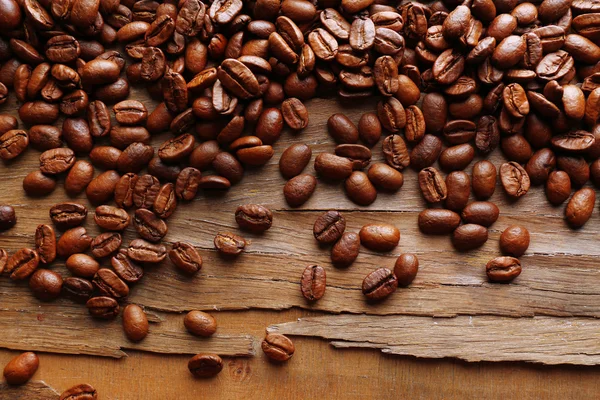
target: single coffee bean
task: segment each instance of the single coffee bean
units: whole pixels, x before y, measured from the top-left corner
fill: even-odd
[[[283,190],[286,201],[291,207],[299,207],[308,201],[314,192],[317,184],[317,181],[315,177],[309,174],[301,174],[294,177],[286,183]]]
[[[56,179],[47,175],[43,174],[39,169],[28,174],[23,180],[23,188],[27,195],[32,196],[44,196],[49,194],[53,192],[56,187]]]
[[[168,183],[161,186],[154,203],[153,209],[157,216],[163,219],[169,218],[175,210],[177,205],[177,201],[175,191],[175,187],[172,183]]]
[[[335,242],[340,239],[345,230],[346,224],[345,218],[338,211],[330,210],[320,215],[316,220],[313,227],[313,233],[316,240],[320,243],[326,244]]]
[[[129,288],[126,283],[121,280],[112,270],[105,268],[101,268],[95,275],[92,282],[98,291],[104,296],[109,296],[116,299],[120,299],[129,296]]]
[[[113,232],[105,232],[95,237],[92,241],[90,245],[91,252],[94,257],[99,258],[103,258],[109,256],[118,250],[122,242],[121,234]]]
[[[203,378],[212,377],[218,375],[221,371],[223,367],[223,361],[218,355],[214,354],[203,354],[201,353],[191,358],[188,363],[188,368],[194,377],[199,378]],[[220,0],[213,3],[213,5],[221,2]]]
[[[3,373],[6,382],[11,385],[22,385],[28,382],[33,377],[39,366],[39,358],[34,352],[25,352],[11,359],[5,367]]]
[[[10,276],[11,280],[23,280],[29,277],[37,268],[39,264],[39,257],[37,252],[31,249],[23,248],[18,250],[8,259],[5,270]]]
[[[376,114],[374,113],[364,113],[359,120],[357,129],[359,133],[359,137],[367,146],[372,147],[378,142],[381,136],[382,130],[381,124]]]
[[[134,205],[139,208],[144,208],[148,209],[152,208],[157,196],[161,186],[159,180],[155,177],[151,175],[147,174],[139,177],[135,183],[133,192],[132,197]]]
[[[292,341],[287,337],[281,334],[273,333],[268,333],[265,338],[261,343],[261,347],[263,351],[270,359],[275,361],[282,362],[289,360],[293,355],[295,351],[295,347]]]
[[[358,170],[366,168],[369,164],[371,160],[372,155],[371,151],[368,147],[357,144],[341,144],[336,146],[335,150],[335,154],[338,156],[347,158],[351,160],[353,164],[353,169]]]
[[[0,208],[0,230],[5,230],[9,229],[15,225],[17,221],[14,208],[8,205],[2,205]]]
[[[309,301],[315,301],[321,299],[325,293],[326,285],[326,274],[324,269],[317,265],[312,265],[307,267],[306,267],[301,276],[301,292],[305,299]]]
[[[377,191],[365,173],[361,171],[355,171],[345,180],[345,187],[348,197],[355,203],[359,205],[366,206],[371,204],[377,199]]]
[[[241,229],[246,230],[250,232],[257,233],[263,232],[267,230],[271,227],[273,219],[273,214],[269,209],[263,206],[254,204],[250,204],[244,205],[238,207],[235,212],[235,218],[237,223]]]
[[[59,257],[66,258],[73,254],[80,253],[85,253],[88,249],[92,241],[91,237],[87,235],[87,230],[83,227],[79,226],[65,231],[59,239],[57,243],[57,254]]]
[[[135,211],[134,221],[134,226],[137,232],[142,238],[155,243],[160,241],[168,233],[168,227],[166,223],[154,213],[150,210],[141,208]]]
[[[470,144],[466,143],[450,147],[447,148],[440,153],[439,162],[441,168],[447,171],[463,170],[468,166],[475,156],[475,150]]]
[[[111,124],[110,115],[107,107],[102,101],[98,100],[90,101],[88,105],[87,114],[88,122],[92,136],[97,137],[102,137],[108,135],[111,130],[112,125]]]
[[[295,98],[286,98],[281,105],[281,111],[285,122],[291,129],[296,131],[301,130],[307,127],[309,122],[309,115],[307,110],[303,103],[299,99]]]
[[[484,152],[487,150],[477,143],[482,141],[481,137],[488,134],[487,130],[483,130],[479,125],[486,118],[485,116],[480,119],[478,126],[473,121],[465,120],[456,120],[450,121],[443,126],[443,135],[449,145],[457,145],[469,142],[475,137],[476,139],[476,145],[480,151]],[[479,133],[480,141],[477,140],[477,136]],[[499,139],[499,132],[497,132]],[[489,150],[490,152],[493,148]]]
[[[59,400],[97,400],[97,392],[95,388],[88,384],[84,383],[73,386],[62,393]]]
[[[0,158],[4,160],[11,160],[15,158],[21,154],[27,147],[29,143],[29,136],[26,131],[22,130],[9,130],[0,137]]]
[[[495,166],[490,162],[486,160],[481,160],[474,164],[472,172],[472,186],[474,195],[478,198],[482,199],[486,199],[492,196],[495,190],[497,174]]]
[[[345,179],[351,175],[353,171],[353,164],[349,159],[331,154],[327,153],[321,153],[315,158],[314,167],[317,172],[326,179],[335,180],[340,180]]]
[[[130,222],[130,218],[126,211],[123,209],[111,206],[104,205],[96,208],[95,212],[94,219],[97,225],[103,229],[111,231],[122,231],[126,229]]]
[[[482,246],[488,240],[488,230],[484,226],[468,223],[469,224],[462,225],[455,229],[452,235],[452,245],[459,251],[468,251]]]
[[[99,296],[90,298],[86,303],[86,306],[91,316],[95,318],[108,320],[113,319],[119,314],[120,308],[117,302],[114,298],[105,296]]]
[[[385,138],[383,144],[383,152],[385,156],[387,164],[396,169],[397,170],[402,170],[409,165],[411,160],[408,151],[406,144],[400,135],[393,134]]]
[[[359,233],[361,244],[362,244],[369,249],[374,251],[385,252],[393,250],[398,244],[400,240],[400,231],[394,225],[382,223],[371,223],[363,226]]]
[[[133,304],[129,304],[124,308],[122,317],[123,329],[128,339],[135,342],[138,342],[142,340],[148,335],[149,327],[147,316],[143,309],[137,305]]]
[[[499,243],[502,253],[515,257],[521,257],[526,251],[529,246],[530,240],[530,236],[528,230],[522,226],[512,225],[505,229],[501,234]]]
[[[406,114],[402,103],[394,97],[390,97],[385,100],[378,103],[377,108],[377,115],[384,128],[394,133],[398,132],[406,126]]]
[[[137,142],[130,144],[130,145],[122,151],[116,163],[119,171],[125,173],[141,171],[149,162],[154,157],[154,150],[151,146]]]
[[[302,172],[310,160],[312,155],[310,147],[304,144],[298,143],[290,146],[283,152],[279,161],[279,168],[281,173],[286,179],[290,179],[302,173]]]
[[[576,187],[580,187],[584,185],[589,179],[590,175],[590,170],[589,166],[587,162],[584,158],[580,157],[575,157],[559,155],[557,158],[557,168],[564,171],[568,174],[573,186]]]
[[[357,128],[348,117],[343,114],[334,114],[329,117],[327,124],[329,133],[334,139],[338,143],[357,143],[359,136]]]
[[[108,202],[113,196],[116,186],[120,179],[120,175],[116,171],[110,170],[99,175],[91,181],[86,189],[86,195],[92,204],[100,204]]]
[[[574,193],[567,205],[565,209],[565,217],[569,225],[574,228],[580,228],[588,221],[591,216],[594,209],[596,197],[594,190],[590,188],[582,188]]]
[[[503,163],[500,169],[501,182],[507,194],[512,197],[517,198],[526,194],[530,186],[530,180],[528,174],[522,166],[515,162]]]
[[[237,256],[243,252],[247,244],[244,238],[238,235],[228,232],[221,232],[216,235],[214,239],[214,244],[215,248],[219,251],[219,253],[225,256]]]
[[[74,153],[70,148],[56,148],[43,152],[40,156],[40,169],[44,174],[55,175],[65,172],[73,166],[76,160]]]
[[[0,249],[0,276],[4,271],[8,262],[8,254],[6,250],[2,249]]]
[[[550,203],[554,205],[559,205],[568,199],[571,194],[571,181],[568,174],[563,171],[554,171],[549,174],[548,179],[546,182],[546,195]]]
[[[594,145],[595,139],[594,135],[589,132],[581,130],[573,130],[563,134],[555,136],[551,139],[551,143],[556,149],[569,152],[585,152]]]
[[[35,249],[38,254],[40,261],[44,264],[50,264],[55,260],[56,256],[56,237],[54,229],[49,225],[42,224],[44,225],[38,225],[35,232]]]
[[[124,282],[129,283],[135,283],[139,281],[143,277],[144,273],[143,269],[135,263],[128,257],[126,249],[120,249],[116,255],[111,258],[111,264],[116,273]]]
[[[445,204],[447,208],[453,211],[461,211],[467,205],[471,191],[471,182],[468,174],[462,171],[453,171],[446,178],[447,195]]]
[[[428,167],[419,172],[419,185],[424,198],[428,203],[436,203],[446,199],[448,192],[444,179],[438,170],[432,167]]]
[[[83,192],[92,180],[94,176],[94,167],[88,162],[83,160],[79,160],[74,163],[65,179],[64,187],[67,193],[72,196],[77,195]]]
[[[202,258],[194,246],[185,242],[175,242],[172,248],[169,252],[169,257],[175,266],[185,273],[191,275],[199,271],[202,267]]]
[[[184,134],[169,140],[162,144],[158,151],[158,155],[164,162],[177,162],[182,160],[189,156],[194,149],[195,140],[194,136],[188,134]]]
[[[442,143],[440,139],[434,135],[426,134],[420,142],[415,146],[410,154],[410,165],[416,170],[420,170],[431,166],[440,156],[442,149]]]
[[[369,169],[367,175],[370,182],[379,189],[389,191],[397,191],[403,186],[403,177],[402,173],[386,164],[380,163],[375,163]]]
[[[355,261],[358,256],[360,249],[360,238],[358,234],[349,232],[345,232],[332,248],[331,255],[332,263],[337,267],[348,267]]]
[[[366,276],[362,284],[362,292],[368,300],[378,301],[387,297],[397,290],[398,281],[393,272],[386,268],[379,268]]]
[[[418,272],[419,261],[415,254],[405,253],[400,255],[397,259],[395,263],[394,270],[394,274],[398,281],[398,285],[404,287],[410,285],[416,276]]]
[[[68,277],[64,278],[62,288],[62,294],[66,297],[76,302],[85,304],[93,294],[94,288],[90,281],[82,278],[74,277]]]
[[[66,259],[65,265],[68,270],[74,275],[79,277],[88,278],[92,278],[100,268],[100,264],[93,258],[85,254],[73,254]]]
[[[460,215],[453,211],[445,209],[425,209],[418,215],[418,225],[420,230],[425,234],[442,235],[448,234],[454,231],[459,225],[461,221]]]
[[[518,259],[511,257],[503,256],[501,257],[497,257],[489,261],[486,266],[486,272],[488,279],[492,282],[509,282],[511,281],[520,275],[522,268]]]
[[[216,332],[217,328],[217,323],[214,317],[207,313],[196,310],[188,312],[184,318],[184,325],[188,332],[194,335],[204,337],[210,337]]]
[[[37,269],[31,276],[29,280],[29,286],[35,297],[43,301],[50,301],[60,297],[63,282],[62,277],[57,273],[53,271],[45,269]]]
[[[52,221],[59,229],[65,229],[75,227],[81,225],[85,220],[87,216],[87,208],[81,204],[75,203],[67,202],[57,204],[50,208],[49,214]]]
[[[498,218],[500,211],[498,207],[494,203],[487,201],[477,201],[471,203],[464,208],[461,215],[464,222],[468,224],[476,224],[488,227],[492,225]]]
[[[187,167],[180,172],[177,178],[175,186],[175,192],[178,199],[183,200],[190,201],[194,199],[198,190],[199,186],[199,181],[201,177],[201,173],[198,169],[191,167]]]

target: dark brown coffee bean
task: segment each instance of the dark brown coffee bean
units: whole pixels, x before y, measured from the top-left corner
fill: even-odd
[[[216,332],[217,328],[217,323],[215,319],[212,315],[201,311],[193,310],[186,314],[184,318],[184,325],[188,331],[194,335],[204,337],[210,337]]]
[[[398,285],[398,281],[394,274],[388,268],[380,268],[367,275],[363,281],[362,288],[363,293],[367,299],[376,301],[384,299],[396,291]]]
[[[379,189],[390,191],[398,191],[402,186],[404,181],[402,173],[391,167],[386,164],[380,163],[376,163],[370,167],[367,175],[370,182]]]
[[[160,244],[153,244],[141,239],[134,239],[130,244],[127,250],[127,254],[132,260],[146,264],[153,264],[160,263],[167,256],[167,250],[165,246]]]
[[[115,113],[115,117],[118,122],[123,125],[137,125],[142,124],[146,121],[148,114],[145,106],[140,102],[136,100],[127,100],[117,103],[113,108],[113,112]]]
[[[279,362],[283,362],[289,360],[293,355],[295,351],[295,347],[292,341],[284,335],[275,333],[268,333],[264,340],[261,342],[261,347],[264,353],[272,360]]]
[[[133,195],[138,179],[139,179],[137,175],[132,173],[127,173],[120,178],[115,187],[114,194],[115,199],[115,203],[120,207],[125,208],[130,208],[133,204]]]
[[[515,162],[503,163],[500,169],[501,182],[507,194],[512,197],[517,198],[526,194],[530,186],[530,180],[528,174],[522,166]]]
[[[574,187],[580,187],[584,185],[589,179],[590,175],[590,169],[588,164],[585,159],[580,157],[558,156],[557,159],[557,165],[558,169],[565,171],[568,175]]]
[[[60,229],[72,228],[81,225],[85,220],[87,216],[87,209],[84,205],[76,203],[66,202],[57,204],[51,207],[49,212],[50,218],[55,225]]]
[[[425,121],[426,131],[429,133],[436,133],[442,131],[447,122],[448,106],[445,97],[438,93],[429,93],[424,96],[421,108],[422,108],[423,114]]]
[[[110,297],[104,296],[91,297],[86,303],[86,307],[88,308],[88,311],[92,317],[100,319],[113,319],[119,314],[120,308],[116,300]]]
[[[223,361],[218,355],[214,354],[198,354],[191,358],[188,363],[188,368],[194,377],[199,378],[205,378],[212,377],[218,375],[221,371],[223,367]],[[220,1],[216,1],[213,5],[222,2]]]
[[[191,167],[187,167],[180,172],[177,178],[175,186],[175,193],[178,199],[183,200],[190,201],[194,199],[198,190],[199,185],[199,181],[201,177],[201,172],[195,168]]]
[[[104,296],[109,296],[116,299],[121,299],[129,295],[129,288],[126,283],[121,280],[112,270],[105,268],[101,268],[95,275],[92,282],[98,291]]]
[[[237,256],[243,252],[247,244],[244,238],[238,235],[228,232],[220,232],[215,236],[214,240],[214,244],[215,248],[219,251],[219,253],[225,256]]]
[[[255,135],[262,140],[263,144],[271,145],[279,139],[283,128],[283,117],[281,111],[276,108],[268,108],[263,111],[258,120],[255,131]]]
[[[6,264],[5,270],[12,280],[23,280],[29,277],[37,268],[39,264],[39,257],[37,252],[28,248],[23,248],[16,251],[8,260]]]
[[[501,256],[503,257],[497,257],[489,261],[486,266],[486,272],[488,279],[492,282],[509,282],[511,281],[520,275],[522,268],[518,259],[511,257]]]
[[[495,190],[497,174],[495,166],[490,162],[485,159],[474,164],[472,174],[472,184],[473,192],[477,198],[486,199],[492,196]]]
[[[582,188],[574,193],[567,205],[565,209],[565,217],[570,226],[574,228],[581,228],[589,219],[594,209],[596,196],[594,190],[589,188]]]
[[[398,132],[406,126],[406,114],[402,103],[394,97],[390,97],[378,103],[377,108],[377,115],[383,127],[392,132]]]
[[[281,110],[285,123],[293,130],[301,130],[308,126],[309,120],[309,115],[307,110],[303,103],[299,99],[295,98],[288,98],[283,102],[281,106]]]
[[[447,122],[443,129],[443,134],[447,143],[451,145],[457,145],[469,142],[475,137],[477,145],[478,141],[476,135],[478,134],[477,127],[474,122],[467,120],[454,120]],[[499,133],[496,128],[497,137],[499,138]],[[488,134],[484,130],[483,135]],[[485,116],[479,120],[483,120]],[[482,136],[481,132],[479,136]]]
[[[445,181],[439,171],[433,167],[429,167],[419,171],[419,185],[424,198],[428,203],[436,203],[446,199],[448,192]]]
[[[485,154],[491,153],[498,145],[500,141],[500,134],[497,121],[495,117],[486,115],[481,117],[477,123],[475,141],[476,146],[479,151]]]
[[[291,207],[298,207],[304,204],[313,194],[317,184],[317,180],[314,176],[304,173],[306,174],[301,174],[294,177],[287,182],[283,190],[286,201]]]
[[[309,301],[316,301],[322,298],[325,293],[326,285],[326,274],[324,269],[317,265],[310,265],[304,270],[301,277],[301,292],[305,299]]]
[[[245,65],[241,62],[233,58],[229,58],[222,62],[217,71],[217,75],[223,86],[235,96],[243,99],[247,99],[258,96],[260,92],[259,82],[253,72]]]
[[[400,238],[400,231],[393,225],[381,223],[374,223],[372,224],[368,224],[362,227],[359,233],[361,242],[364,246],[371,250],[376,251],[384,252],[393,250],[398,245]]]
[[[137,305],[133,304],[129,304],[124,308],[122,317],[123,329],[128,339],[135,342],[138,342],[144,339],[148,334],[149,329],[148,326],[148,319],[143,309]]]
[[[18,125],[18,123],[17,119],[13,116],[5,114],[0,114],[0,134],[3,134],[11,130],[17,129]]]
[[[568,199],[571,193],[571,181],[568,174],[563,171],[554,171],[549,174],[548,179],[546,182],[546,195],[550,203],[554,205],[559,205]]]
[[[589,149],[595,142],[595,138],[593,134],[589,132],[581,130],[572,130],[567,133],[553,137],[551,141],[552,145],[559,150],[574,152],[583,152]]]
[[[353,202],[359,205],[366,206],[371,204],[377,199],[377,191],[365,173],[361,171],[355,171],[345,180],[345,189],[348,196]]]
[[[204,24],[206,12],[206,8],[205,4],[198,0],[187,0],[182,3],[175,21],[175,29],[181,34],[187,36],[196,36],[201,30]]]
[[[486,201],[477,201],[471,203],[464,208],[461,215],[464,222],[468,224],[476,224],[488,227],[492,225],[498,218],[500,212],[498,207],[493,203]]]
[[[244,205],[238,207],[235,212],[235,218],[237,223],[241,229],[256,233],[264,232],[270,228],[272,224],[273,216],[272,212],[267,208],[263,206],[254,204],[250,204]]]
[[[75,277],[68,277],[63,279],[62,294],[66,297],[76,302],[85,304],[93,293],[94,288],[90,281],[81,278]]]
[[[151,175],[146,174],[139,177],[134,186],[133,193],[133,202],[136,207],[150,209],[153,205],[160,189],[160,183],[157,178]]]
[[[13,206],[3,205],[0,208],[0,231],[10,229],[16,224],[17,220]]]
[[[97,167],[103,169],[117,169],[118,165],[118,160],[123,152],[116,147],[108,146],[97,146],[90,152],[89,156],[92,163]]]
[[[56,187],[56,180],[52,177],[43,174],[39,169],[28,174],[23,180],[23,188],[27,195],[32,196],[44,196],[49,194],[53,192]]]
[[[464,209],[468,202],[471,191],[471,182],[468,174],[462,171],[453,171],[446,178],[447,195],[445,204],[448,209],[455,211],[460,211]]]
[[[154,155],[154,150],[151,146],[137,142],[131,144],[122,152],[117,161],[117,166],[120,171],[125,173],[132,172],[138,172],[147,165]]]
[[[529,246],[530,240],[530,236],[528,230],[522,226],[512,225],[505,229],[500,236],[500,248],[503,253],[515,257],[519,257],[524,254]]]
[[[419,261],[416,255],[409,253],[404,253],[399,256],[395,263],[394,272],[395,277],[398,281],[398,285],[405,287],[411,284],[418,272]]]
[[[199,181],[199,188],[205,190],[228,190],[231,186],[231,182],[227,178],[219,176],[214,175],[210,176],[202,176]]]
[[[290,179],[300,174],[304,169],[310,160],[312,153],[310,147],[304,144],[297,143],[290,146],[283,152],[279,161],[279,169],[284,178]]]
[[[192,275],[199,271],[202,267],[202,258],[194,246],[185,242],[175,242],[172,248],[169,252],[169,257],[175,266],[186,274]]]
[[[371,147],[375,145],[379,140],[381,136],[381,130],[382,132],[381,124],[376,114],[372,113],[365,113],[360,117],[358,124],[358,130],[360,139],[368,146]]]
[[[35,232],[35,249],[38,254],[40,261],[44,264],[50,264],[55,260],[56,256],[56,236],[54,230],[51,226],[43,224],[45,225],[38,225]]]
[[[6,250],[2,249],[0,249],[0,273],[1,275],[4,271],[6,267],[8,260],[8,254]]]
[[[92,278],[96,273],[100,267],[99,263],[93,258],[85,254],[73,254],[66,259],[65,265],[68,270],[74,275],[79,277],[88,278]]]
[[[316,240],[320,243],[324,243],[324,244],[336,242],[343,234],[346,226],[346,222],[343,216],[337,211],[331,210],[320,215],[315,222],[313,228],[313,233]]]
[[[314,167],[317,172],[326,179],[337,180],[345,179],[350,176],[353,170],[353,164],[349,159],[331,154],[327,153],[320,153],[315,159]]]
[[[120,234],[112,232],[105,232],[95,237],[92,241],[90,245],[92,255],[97,258],[103,258],[109,256],[118,250],[122,242],[122,239]]]
[[[152,242],[159,242],[167,234],[168,230],[166,223],[151,211],[143,208],[136,210],[133,222],[134,222],[134,226],[137,232],[142,238]]]
[[[99,204],[106,203],[113,196],[116,186],[120,179],[120,175],[116,171],[110,170],[99,175],[91,181],[86,190],[86,195],[92,204]]]
[[[45,269],[37,269],[31,276],[29,280],[29,286],[35,297],[43,301],[50,301],[60,297],[63,282],[62,277],[56,272]]]
[[[143,277],[144,273],[142,268],[136,264],[128,257],[126,249],[121,249],[115,256],[111,258],[111,264],[114,268],[115,272],[124,282],[129,283],[135,283],[139,281]]]
[[[442,141],[437,137],[427,133],[422,140],[415,146],[410,154],[410,164],[416,171],[431,166],[439,157],[442,150]]]
[[[79,384],[68,389],[62,393],[59,400],[97,400],[97,392],[95,388],[88,384],[84,383],[83,384]]]
[[[546,55],[536,67],[536,72],[539,78],[545,81],[558,80],[562,78],[570,72],[574,67],[574,60],[568,53],[562,50],[557,51]]]
[[[11,359],[4,368],[3,375],[7,383],[11,385],[22,385],[28,382],[33,377],[39,366],[39,358],[34,352],[25,352]]]
[[[333,264],[338,267],[346,267],[352,264],[358,256],[360,249],[360,239],[359,235],[355,233],[345,232],[337,242],[336,242],[331,251],[331,259]]]
[[[92,165],[88,162],[83,160],[77,160],[74,164],[70,170],[65,180],[65,188],[66,192],[70,195],[76,195],[82,193],[86,188],[93,178],[94,173],[94,169]]]
[[[29,136],[26,131],[22,130],[9,130],[0,137],[0,158],[4,160],[10,160],[15,158],[21,154],[27,147],[29,143]]]
[[[466,143],[447,148],[440,153],[439,162],[441,168],[447,171],[463,170],[468,166],[475,156],[475,152],[473,148],[470,144]]]
[[[358,130],[349,118],[343,114],[334,114],[329,117],[327,124],[329,133],[334,139],[338,143],[356,143],[358,140]]]
[[[419,214],[418,221],[419,228],[424,234],[443,235],[448,234],[452,232],[460,225],[461,219],[459,214],[450,210],[442,209],[425,209]]]
[[[338,156],[347,158],[352,161],[353,165],[353,169],[358,170],[366,168],[370,163],[372,154],[370,150],[366,147],[358,144],[341,144],[335,147],[335,154]]]
[[[538,185],[545,183],[547,180],[549,175],[556,165],[556,159],[554,153],[548,147],[535,152],[527,163],[525,168],[530,178],[531,184]]]
[[[57,242],[57,255],[62,258],[66,258],[73,254],[86,252],[90,246],[92,239],[87,233],[86,229],[83,227],[75,227],[64,232]]]
[[[386,162],[392,167],[398,170],[402,170],[407,167],[410,163],[410,159],[409,155],[408,150],[404,141],[400,135],[394,135],[387,136],[383,143],[383,152],[386,158]]]
[[[162,185],[158,193],[153,206],[154,211],[160,218],[165,219],[169,218],[176,209],[177,203],[174,184],[170,183]]]
[[[482,246],[488,240],[488,230],[483,226],[469,223],[469,224],[462,225],[455,229],[452,235],[452,245],[459,251],[468,251]]]
[[[177,162],[187,157],[194,149],[195,140],[193,136],[189,134],[183,134],[162,144],[158,151],[158,155],[164,162]]]
[[[212,163],[213,169],[220,175],[226,178],[233,184],[240,182],[243,177],[244,173],[244,169],[240,162],[231,154],[227,152],[222,152],[216,155]]]

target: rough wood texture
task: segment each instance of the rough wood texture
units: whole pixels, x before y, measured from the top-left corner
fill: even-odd
[[[302,318],[297,321],[269,326],[268,331],[291,335],[318,336],[331,340],[332,345],[339,348],[350,348],[355,347],[380,349],[383,353],[429,358],[455,357],[467,361],[523,361],[548,364],[568,364],[595,365],[600,363],[600,347],[598,343],[599,319],[541,317],[523,318],[461,316],[453,318],[437,318],[406,316],[339,315],[309,318]]]
[[[42,381],[31,381],[26,384],[21,386],[11,386],[3,382],[0,383],[0,400],[54,400],[58,399],[59,393]]]

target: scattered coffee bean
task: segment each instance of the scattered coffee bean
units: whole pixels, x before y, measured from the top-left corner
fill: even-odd
[[[84,383],[74,386],[64,391],[61,395],[59,400],[96,400],[98,395],[96,389],[92,386],[88,384]]]
[[[497,257],[489,261],[486,266],[486,273],[490,282],[509,282],[511,281],[520,275],[522,268],[518,259],[511,257],[504,256],[500,257]]]
[[[262,340],[261,346],[264,353],[272,360],[279,362],[283,362],[289,360],[293,355],[295,351],[295,347],[292,341],[284,335],[275,333],[268,333],[263,341]]]
[[[331,253],[331,259],[333,264],[337,267],[347,267],[353,263],[358,256],[360,249],[360,238],[358,234],[349,232],[345,232],[335,244],[332,248]]]
[[[7,383],[11,385],[23,385],[31,379],[39,367],[39,358],[34,352],[25,352],[11,359],[2,372]]]
[[[398,285],[398,281],[395,275],[388,268],[379,268],[366,276],[362,284],[362,291],[367,299],[376,301],[384,299],[396,291]]]
[[[244,238],[238,235],[228,232],[223,232],[217,234],[214,239],[214,247],[218,250],[220,254],[227,256],[236,256],[243,252],[247,244]]]
[[[126,335],[129,340],[136,342],[143,340],[148,335],[149,327],[147,316],[143,309],[137,305],[133,304],[129,304],[124,309],[122,318],[123,328]]]
[[[240,228],[249,232],[258,233],[266,231],[271,227],[273,219],[273,214],[269,209],[263,206],[254,204],[249,204],[247,205],[243,205],[238,207],[235,212],[235,219]]]
[[[29,280],[29,286],[35,297],[43,301],[48,301],[56,299],[60,296],[63,283],[62,277],[57,273],[53,271],[45,269],[37,269],[31,276]]]
[[[208,337],[212,336],[217,330],[217,323],[214,317],[207,313],[200,311],[195,310],[187,313],[184,319],[184,325],[187,331],[197,336]]]
[[[403,287],[410,285],[416,276],[418,272],[419,262],[417,256],[414,254],[409,253],[405,253],[400,255],[397,259],[395,263],[394,270],[394,274],[398,281],[398,285]]]
[[[2,205],[0,208],[0,230],[5,230],[9,229],[15,225],[17,221],[14,208],[8,205]]]
[[[301,291],[303,296],[309,301],[315,301],[321,299],[325,293],[326,285],[326,274],[324,269],[317,265],[312,265],[307,267],[306,267],[301,276]]]
[[[198,354],[191,358],[188,363],[188,368],[194,377],[199,378],[205,378],[212,377],[218,375],[221,371],[223,367],[223,362],[221,358],[217,355],[213,354]],[[217,4],[217,2],[213,4]]]
[[[313,233],[316,240],[320,243],[326,244],[333,243],[340,239],[346,227],[346,222],[343,216],[337,211],[332,210],[324,213],[318,217],[313,226]]]
[[[375,223],[371,224],[368,224],[362,227],[359,233],[361,244],[373,251],[385,252],[393,250],[398,244],[400,240],[400,231],[394,226],[390,224],[380,223]]]

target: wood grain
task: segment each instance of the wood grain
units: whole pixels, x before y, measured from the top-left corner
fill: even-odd
[[[0,382],[0,400],[54,400],[58,399],[59,393],[42,381],[31,381],[26,384],[21,386],[11,386],[3,382]]]

